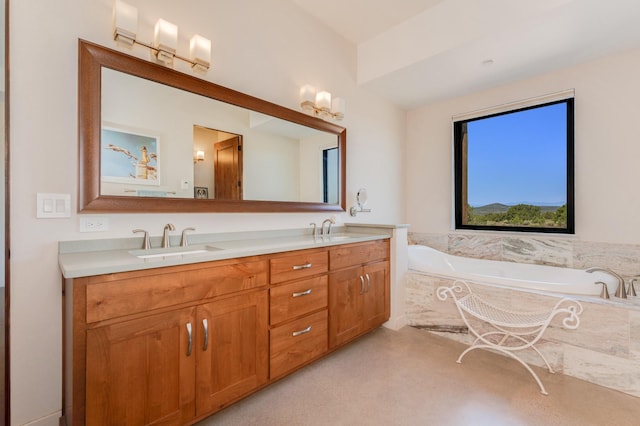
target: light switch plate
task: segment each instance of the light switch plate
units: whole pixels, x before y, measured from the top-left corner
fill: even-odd
[[[70,202],[71,198],[70,194],[44,193],[37,193],[37,203],[36,218],[69,218],[71,215],[71,211]]]

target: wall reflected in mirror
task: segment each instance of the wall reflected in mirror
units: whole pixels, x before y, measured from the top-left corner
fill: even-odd
[[[119,196],[186,198],[201,198],[229,200],[314,202],[335,204],[339,203],[340,173],[338,147],[338,140],[335,134],[318,130],[107,68],[102,68],[101,105],[101,162],[100,195]],[[196,152],[204,153],[201,161],[196,158]]]

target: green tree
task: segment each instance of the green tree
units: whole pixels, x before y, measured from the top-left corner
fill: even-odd
[[[567,205],[565,204],[563,205],[557,209],[554,215],[554,222],[558,225],[566,226],[567,220]]]
[[[510,207],[505,214],[506,218],[510,223],[519,224],[523,224],[526,222],[537,222],[538,218],[542,216],[541,207],[525,204],[519,204]]]

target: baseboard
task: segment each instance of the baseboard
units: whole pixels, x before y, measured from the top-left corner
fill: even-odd
[[[22,424],[25,426],[59,426],[62,424],[61,421],[62,411],[57,411],[47,416]]]
[[[407,320],[405,315],[401,315],[403,316],[392,317],[386,322],[382,325],[386,328],[396,331],[407,325]]]

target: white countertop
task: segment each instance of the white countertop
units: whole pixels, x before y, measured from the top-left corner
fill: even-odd
[[[391,227],[374,226],[365,231],[361,229],[338,228],[336,233],[329,236],[315,238],[306,230],[269,231],[222,234],[194,234],[189,236],[189,247],[172,247],[168,252],[196,251],[192,253],[144,258],[136,257],[140,254],[156,254],[163,249],[140,250],[141,238],[128,238],[104,240],[69,241],[59,243],[59,266],[65,279],[119,272],[123,272],[187,264],[274,253],[330,246],[389,238],[391,234]],[[180,244],[174,236],[173,246]],[[371,228],[376,228],[374,234]]]

